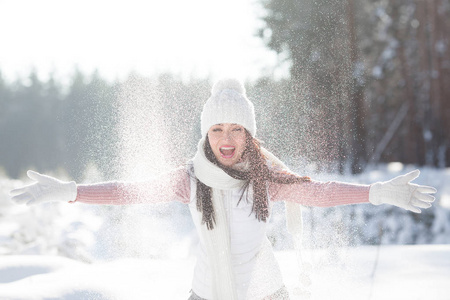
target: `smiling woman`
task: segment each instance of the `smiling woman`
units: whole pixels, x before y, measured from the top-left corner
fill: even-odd
[[[204,105],[201,117],[201,138],[195,155],[187,164],[144,182],[111,182],[82,185],[71,182],[65,182],[29,170],[28,175],[36,183],[11,191],[13,202],[32,204],[52,201],[81,202],[91,204],[107,204],[122,205],[178,201],[188,206],[199,237],[199,244],[190,300],[215,299],[231,300],[240,299],[289,299],[289,294],[284,284],[281,272],[266,232],[273,202],[282,201],[297,208],[301,205],[325,207],[350,204],[369,203],[377,205],[385,203],[395,205],[414,212],[420,212],[420,208],[429,208],[435,198],[428,194],[436,192],[435,188],[409,183],[419,175],[418,170],[391,180],[370,185],[361,185],[339,182],[319,182],[292,172],[268,150],[261,147],[256,135],[256,123],[253,104],[247,97],[243,83],[234,79],[224,79],[214,85],[210,96]],[[287,213],[288,225],[301,218],[298,214]]]

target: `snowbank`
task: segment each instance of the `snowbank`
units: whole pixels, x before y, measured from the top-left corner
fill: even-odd
[[[126,299],[185,299],[190,289],[190,279],[193,262],[188,260],[150,260],[126,259],[103,263],[88,264],[61,257],[41,256],[28,256],[4,256],[0,258],[0,299],[4,300],[59,299],[73,300],[86,299],[109,299],[113,300]]]
[[[194,263],[193,258],[179,259],[122,259],[109,262],[89,264],[78,262],[67,258],[44,256],[2,256],[0,260],[0,300],[26,300],[59,299],[64,300],[87,299],[129,300],[138,299],[188,299]],[[311,299],[394,299],[398,300],[407,299],[449,299],[450,273],[450,245],[421,245],[419,246],[383,246],[379,249],[374,246],[368,246],[336,249],[334,253],[325,250],[305,251],[304,256],[313,264],[312,272]],[[280,263],[285,281],[293,299],[298,299],[293,292],[299,277],[295,253],[291,251],[276,251],[276,257]]]

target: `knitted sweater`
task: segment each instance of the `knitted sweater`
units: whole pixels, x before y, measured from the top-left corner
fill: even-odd
[[[108,182],[93,184],[81,184],[77,186],[77,199],[73,202],[80,202],[89,204],[120,205],[146,203],[154,203],[174,201],[178,201],[186,204],[190,203],[190,176],[186,167],[180,167],[169,172],[162,174],[151,180],[140,182]],[[268,183],[269,200],[274,201],[291,201],[305,206],[318,207],[329,207],[343,205],[363,203],[369,203],[369,185],[363,185],[338,182],[323,182],[311,180],[313,181],[291,184]]]

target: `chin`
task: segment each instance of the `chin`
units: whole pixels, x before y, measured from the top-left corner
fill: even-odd
[[[234,161],[224,160],[226,161],[222,160],[219,160],[220,163],[225,166],[230,167],[231,167],[237,163],[233,160]]]

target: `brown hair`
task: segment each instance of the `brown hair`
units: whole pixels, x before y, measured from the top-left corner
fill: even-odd
[[[224,166],[216,159],[209,142],[208,136],[205,137],[204,150],[206,158],[218,166],[233,178],[246,181],[243,187],[239,203],[248,191],[251,182],[253,185],[253,203],[252,212],[255,212],[255,217],[260,221],[266,222],[269,215],[268,202],[268,197],[266,187],[267,182],[286,184],[293,184],[307,181],[311,181],[309,177],[303,177],[286,171],[276,170],[267,166],[266,159],[262,153],[260,143],[256,138],[253,138],[249,132],[245,129],[246,137],[246,146],[241,160],[248,160],[249,164],[249,169],[243,171]],[[214,229],[215,217],[211,196],[212,194],[211,188],[206,185],[197,179],[197,190],[196,194],[197,202],[197,210],[202,213],[202,224],[206,223],[208,230]]]

